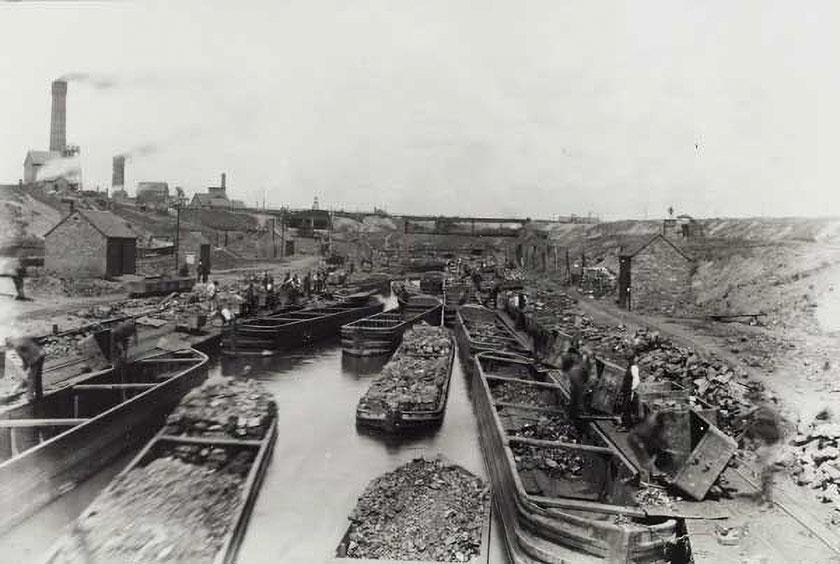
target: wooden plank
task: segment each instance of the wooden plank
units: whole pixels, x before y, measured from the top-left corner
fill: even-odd
[[[618,506],[565,498],[551,498],[534,495],[528,495],[529,499],[535,503],[546,507],[559,508],[580,511],[589,511],[615,515],[621,515],[644,519],[653,517],[660,518],[688,519],[699,520],[721,520],[728,519],[729,515],[724,514],[708,515],[695,515],[653,510],[646,510],[641,508],[624,506]]]
[[[170,435],[159,435],[158,440],[172,442],[197,445],[218,446],[230,446],[259,447],[264,443],[259,440],[246,440],[222,438],[212,438]]]
[[[77,426],[90,420],[89,418],[57,418],[55,419],[10,419],[0,420],[0,428],[16,428],[39,427]]]
[[[503,402],[495,402],[494,400],[493,405],[497,407],[501,407],[534,411],[549,413],[553,413],[566,415],[568,413],[566,410],[562,409],[540,406],[513,403]]]
[[[555,383],[526,380],[515,378],[485,375],[485,379],[490,380],[501,381],[529,385],[551,389],[566,390],[563,386]]]
[[[140,389],[148,389],[160,385],[160,383],[127,383],[123,384],[78,384],[71,387],[75,391],[85,391],[108,390]]]
[[[518,443],[535,446],[551,448],[558,447],[614,456],[616,454],[613,449],[607,447],[603,447],[558,441],[551,441],[511,436],[507,436],[505,442],[508,443]]]

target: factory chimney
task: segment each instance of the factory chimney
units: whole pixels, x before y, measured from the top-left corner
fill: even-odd
[[[125,184],[125,155],[118,155],[113,157],[112,174],[112,188],[117,189],[122,189]]]
[[[50,151],[61,152],[66,148],[66,106],[67,82],[60,79],[52,82],[52,107],[51,118],[50,141]]]
[[[226,193],[226,173],[222,172],[224,173],[221,173],[221,183],[220,185],[222,193]]]

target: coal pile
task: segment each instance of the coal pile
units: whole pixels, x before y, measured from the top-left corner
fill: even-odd
[[[413,327],[403,335],[402,350],[402,354],[420,356],[420,355],[439,356],[448,355],[452,346],[451,337],[449,330],[443,327],[431,326],[425,323],[422,323]]]
[[[146,466],[134,469],[116,480],[110,491],[98,498],[89,514],[77,523],[75,529],[62,546],[54,563],[100,562],[212,562],[220,549],[236,515],[245,478],[238,473],[208,470],[205,466],[188,463],[174,457],[157,458]]]
[[[490,390],[494,401],[503,403],[549,407],[556,405],[555,393],[548,389],[515,382],[502,382],[492,384]]]
[[[382,412],[395,409],[432,410],[437,405],[439,397],[448,376],[448,358],[427,359],[414,357],[401,357],[392,360],[383,369],[380,376],[372,384],[359,403],[359,409]]]
[[[552,479],[563,480],[579,480],[583,478],[586,467],[586,459],[579,451],[563,448],[549,448],[532,446],[516,443],[512,443],[510,447],[513,453],[517,471],[528,476],[534,471],[538,471],[534,477],[539,481],[543,475]],[[539,489],[547,493],[552,487],[548,484],[538,484]]]
[[[406,410],[411,411],[430,411],[436,409],[440,401],[450,375],[449,355],[453,345],[451,333],[445,328],[420,325],[406,332],[403,337],[403,343],[397,353],[383,368],[380,375],[371,385],[359,402],[357,412],[371,411],[381,413]]]
[[[265,391],[259,382],[253,380],[233,378],[214,378],[185,395],[178,406],[166,419],[166,434],[216,438],[227,438],[259,440],[266,436],[276,412],[276,405],[271,394]]]
[[[512,436],[542,440],[568,442],[579,442],[579,434],[577,430],[566,415],[562,414],[552,414],[539,416],[536,421],[532,420],[507,431]]]
[[[351,522],[345,556],[352,558],[387,559],[451,562],[466,562],[480,554],[483,531],[489,503],[489,490],[481,480],[464,469],[438,460],[429,460],[418,458],[372,481],[362,495],[350,517]]]

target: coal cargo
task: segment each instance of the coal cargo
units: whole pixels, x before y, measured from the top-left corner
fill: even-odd
[[[480,556],[484,545],[489,507],[489,489],[483,481],[463,468],[443,461],[418,458],[372,481],[359,499],[350,517],[351,524],[338,550],[340,556],[363,559],[384,559],[445,562],[470,562]]]
[[[357,407],[356,418],[358,426],[385,431],[417,431],[435,427],[442,422],[447,398],[454,356],[454,340],[449,330],[442,327],[434,327],[423,324],[415,327],[405,333],[401,346],[360,400]]]
[[[265,472],[276,437],[276,405],[257,381],[220,377],[211,379],[185,396],[168,418],[165,426],[142,451],[77,520],[70,532],[57,543],[46,561],[55,564],[77,562],[187,562],[194,563],[233,562]]]

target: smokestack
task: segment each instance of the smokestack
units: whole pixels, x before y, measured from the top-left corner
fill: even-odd
[[[221,173],[221,188],[224,193],[226,190],[226,173]]]
[[[113,157],[112,174],[112,187],[115,189],[120,189],[124,187],[125,183],[125,155],[118,155]]]
[[[51,119],[50,142],[50,151],[62,152],[66,146],[66,105],[67,81],[60,79],[52,82],[52,108]]]

